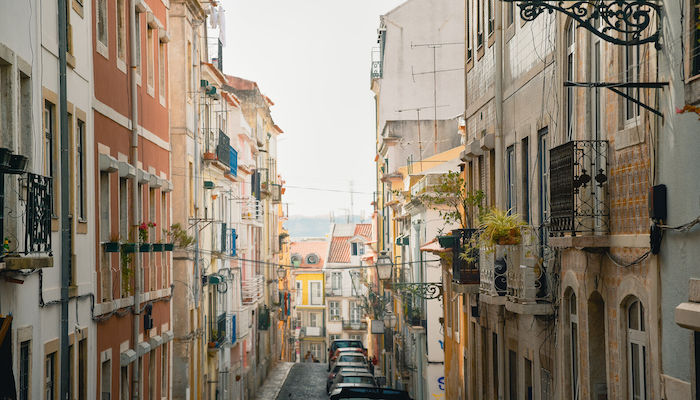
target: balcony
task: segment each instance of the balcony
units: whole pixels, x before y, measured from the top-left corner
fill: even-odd
[[[550,150],[550,192],[551,214],[549,226],[549,231],[552,236],[578,235],[589,236],[609,233],[609,203],[607,193],[607,186],[609,174],[608,165],[608,141],[594,140],[577,140],[560,145]]]
[[[4,216],[5,212],[0,212],[0,238],[11,238],[0,243],[0,269],[15,270],[44,268],[53,266],[51,235],[51,219],[53,199],[53,193],[52,178],[26,172],[26,177],[19,178],[17,187],[7,191],[11,197],[7,203],[5,196],[5,175],[24,175],[27,158],[20,155],[12,155],[8,149],[0,149],[0,210],[7,210],[9,215],[24,216],[12,220],[8,227]]]
[[[301,337],[325,337],[325,328],[321,327],[302,327],[301,330]]]
[[[383,65],[381,51],[379,48],[373,48],[371,55],[371,79],[378,79],[383,77]]]
[[[325,293],[326,297],[342,297],[343,293],[342,288],[338,288],[326,287]]]
[[[254,198],[249,198],[251,199],[244,200],[241,208],[242,210],[242,219],[245,221],[249,221],[262,222],[263,209],[261,201]]]
[[[281,192],[281,185],[272,183],[271,185],[270,183],[270,189],[272,201],[273,204],[279,204],[281,201],[281,197],[282,193]]]
[[[244,305],[248,305],[257,303],[263,296],[264,292],[263,287],[264,279],[263,275],[256,275],[251,278],[242,280],[241,287],[241,291],[242,301]]]
[[[345,320],[345,318],[342,322],[343,330],[363,330],[363,331],[367,329],[367,325],[366,321],[354,320]]]
[[[224,132],[218,129],[218,134],[211,130],[207,132],[205,140],[205,147],[203,156],[204,162],[218,162],[220,168],[224,170],[227,173],[231,173],[230,160],[232,155],[229,137]]]
[[[476,233],[477,229],[458,229],[452,231],[452,236],[458,237],[455,242],[456,246],[452,248],[452,287],[455,292],[462,293],[478,293],[480,284],[479,257],[479,249],[470,249],[466,259],[462,255],[465,247]]]
[[[482,247],[479,252],[480,283],[479,292],[485,296],[480,296],[480,299],[487,303],[496,304],[504,304],[506,299],[507,289],[507,272],[506,253],[508,253],[506,247],[519,247],[517,246],[494,246],[494,250]],[[514,249],[509,252],[514,252]]]

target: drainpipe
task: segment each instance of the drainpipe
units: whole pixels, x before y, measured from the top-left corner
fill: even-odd
[[[129,7],[130,31],[130,38],[129,43],[130,51],[131,71],[130,75],[131,109],[131,164],[136,168],[138,164],[138,106],[136,74],[138,65],[137,62],[137,52],[136,41],[141,39],[136,37],[136,25],[138,22],[136,12],[136,0],[132,0]],[[141,292],[141,255],[137,252],[133,262],[135,284],[134,282],[133,343],[134,348],[137,352],[137,357],[134,362],[133,371],[133,393],[132,397],[136,400],[140,398],[139,394],[141,391],[141,375],[139,368],[138,344],[139,340],[141,302],[140,298]],[[132,230],[135,231],[138,227],[138,223],[140,212],[140,208],[138,184],[138,170],[136,176],[132,181],[132,219],[133,223]]]
[[[495,1],[495,66],[495,112],[496,116],[495,137],[495,205],[498,207],[504,205],[504,187],[505,189],[503,170],[504,147],[503,126],[503,36],[502,11],[502,1]]]
[[[194,94],[195,98],[194,121],[194,179],[193,202],[195,210],[194,235],[195,240],[193,276],[195,309],[197,312],[198,323],[201,333],[199,340],[200,349],[198,353],[198,369],[202,374],[204,371],[204,365],[203,360],[205,352],[204,341],[205,333],[204,328],[203,313],[200,308],[202,292],[201,287],[201,277],[199,265],[200,250],[199,252],[200,236],[198,221],[199,208],[200,170],[199,144],[198,146],[200,129],[199,128],[199,113],[200,109],[199,98],[199,92],[197,89]],[[200,399],[198,374],[195,371],[194,376],[193,388],[191,392],[194,400]],[[198,43],[197,29],[192,29],[192,41],[195,54],[198,54]],[[199,57],[192,57],[194,65],[186,66],[189,68],[199,65]],[[201,21],[197,21],[195,25],[199,28]],[[197,346],[197,335],[195,335],[195,342],[194,346]],[[196,83],[198,76],[194,76],[193,79]],[[204,31],[206,35],[206,29]]]
[[[71,265],[70,244],[71,220],[69,214],[69,195],[70,191],[69,170],[67,95],[66,59],[67,47],[67,0],[58,0],[59,50],[59,84],[60,134],[60,169],[61,173],[60,186],[61,248],[61,283],[60,294],[61,304],[60,331],[60,364],[61,368],[60,381],[60,398],[68,400],[70,393],[70,368],[68,334],[68,306],[69,298],[68,287],[70,283],[70,271]]]

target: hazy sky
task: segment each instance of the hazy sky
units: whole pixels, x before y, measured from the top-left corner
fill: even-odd
[[[225,72],[257,82],[263,93],[274,101],[273,119],[286,132],[280,136],[278,169],[285,179],[287,189],[282,201],[289,203],[289,215],[345,215],[350,207],[349,183],[353,180],[354,194],[354,213],[369,215],[375,182],[375,156],[374,103],[370,87],[370,52],[376,41],[379,17],[404,1],[397,0],[225,0],[227,45],[223,58]]]

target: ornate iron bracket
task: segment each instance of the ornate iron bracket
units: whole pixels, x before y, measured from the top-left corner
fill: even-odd
[[[603,88],[606,88],[632,102],[653,113],[658,116],[663,118],[663,114],[659,111],[637,99],[618,89],[623,88],[652,89],[660,89],[668,85],[668,82],[631,82],[621,83],[599,82],[571,82],[567,81],[563,83],[565,87]]]
[[[434,282],[432,283],[392,283],[391,288],[399,293],[409,293],[417,296],[423,299],[429,300],[432,299],[442,299],[443,295],[443,287],[441,282]]]
[[[648,35],[643,36],[644,31],[651,26],[654,15],[660,19],[661,5],[651,1],[643,0],[582,0],[573,2],[569,1],[523,0],[501,0],[505,2],[519,3],[521,17],[526,21],[532,21],[546,10],[550,13],[557,11],[562,13],[577,21],[579,26],[584,28],[607,42],[619,45],[638,45],[646,43],[658,43],[661,28],[657,25],[655,30]]]

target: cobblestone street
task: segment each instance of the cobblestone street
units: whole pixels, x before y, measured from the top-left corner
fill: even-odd
[[[325,363],[298,363],[293,365],[277,397],[278,400],[324,400],[328,398],[325,392],[325,382],[328,372]]]

